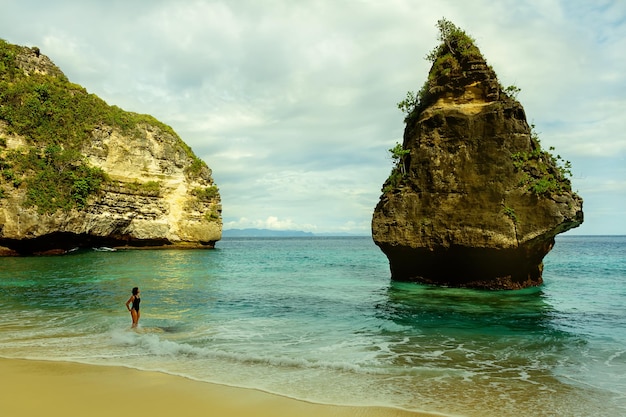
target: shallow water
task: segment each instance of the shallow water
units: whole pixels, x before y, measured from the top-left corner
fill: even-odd
[[[369,238],[314,238],[224,239],[214,251],[172,250],[100,252],[84,251],[60,258],[0,258],[0,356],[75,361],[158,370],[208,381],[255,388],[312,401],[342,404],[375,404],[469,416],[495,415],[557,416],[626,415],[626,237],[562,236],[545,260],[544,286],[518,291],[483,291],[434,287],[390,281],[387,260]],[[130,317],[124,306],[134,285],[142,289],[142,317],[138,331],[129,330]]]

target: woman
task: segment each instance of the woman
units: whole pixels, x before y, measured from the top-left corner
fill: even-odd
[[[139,294],[140,292],[138,287],[134,287],[132,290],[132,294],[126,303],[126,307],[131,314],[132,320],[132,328],[136,328],[140,317],[139,306],[141,300]],[[131,305],[132,302],[132,307]]]

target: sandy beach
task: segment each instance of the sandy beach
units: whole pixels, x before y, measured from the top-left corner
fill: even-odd
[[[6,359],[0,359],[0,415],[6,417],[57,416],[70,417],[74,416],[107,417],[127,414],[155,417],[168,417],[180,415],[188,417],[202,416],[237,417],[320,417],[427,417],[435,414],[418,413],[383,407],[334,406],[309,403],[250,389],[237,388],[202,382],[156,372],[141,371],[120,367],[97,366],[72,363]]]

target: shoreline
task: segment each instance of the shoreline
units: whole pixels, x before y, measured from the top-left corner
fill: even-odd
[[[191,417],[213,415],[224,417],[317,417],[322,415],[328,417],[434,417],[442,414],[417,412],[382,406],[352,406],[317,404],[247,388],[241,388],[194,380],[179,376],[153,371],[143,371],[125,367],[39,360],[0,358],[0,390],[2,398],[0,402],[0,415],[15,417],[29,417],[33,416],[64,417],[78,416],[105,417],[127,412],[154,417],[181,415]]]

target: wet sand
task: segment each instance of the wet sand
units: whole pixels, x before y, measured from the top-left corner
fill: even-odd
[[[156,417],[184,416],[188,417],[205,416],[234,417],[426,417],[436,414],[419,413],[384,407],[334,406],[310,403],[251,389],[238,388],[196,381],[163,373],[134,370],[122,367],[97,366],[72,363],[23,360],[15,359],[0,359],[0,416],[13,417],[71,417],[75,416],[108,417],[123,414]]]

